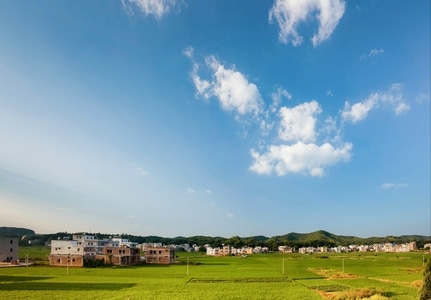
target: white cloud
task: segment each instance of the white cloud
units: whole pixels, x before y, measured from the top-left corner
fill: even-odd
[[[403,85],[397,83],[392,85],[388,91],[377,93],[370,94],[367,99],[362,102],[357,103],[352,105],[347,101],[345,102],[345,106],[342,112],[341,111],[341,116],[344,121],[349,121],[353,123],[356,123],[366,118],[369,112],[373,109],[379,107],[383,107],[387,106],[391,107],[394,111],[396,115],[398,115],[410,109],[410,105],[405,101],[403,94]]]
[[[341,129],[337,126],[337,122],[335,118],[331,117],[327,117],[323,123],[319,131],[319,135],[321,135],[325,136],[324,140],[328,142],[337,143],[337,144],[342,142],[341,135]]]
[[[409,104],[408,104],[404,102],[399,102],[401,103],[396,104],[394,108],[394,111],[396,115],[402,114],[404,112],[409,110],[410,108]]]
[[[190,194],[194,194],[197,192],[192,188],[187,188],[187,193]]]
[[[384,53],[384,49],[371,49],[367,54],[360,56],[361,60],[364,59],[371,57],[374,57],[380,54],[383,54]]]
[[[314,100],[312,101],[303,103],[292,108],[282,107],[279,112],[280,112],[281,120],[279,131],[279,138],[285,141],[295,141],[312,142],[316,139],[315,132],[316,119],[315,116],[322,112],[320,105]]]
[[[421,93],[416,96],[416,102],[420,104],[423,103],[430,102],[431,99],[430,94]]]
[[[191,59],[193,58],[194,50],[194,48],[190,46],[188,46],[183,52],[183,54],[187,57]]]
[[[191,74],[192,79],[197,91],[197,95],[202,97],[207,100],[213,95],[212,89],[212,85],[209,81],[201,79],[199,75],[198,76],[198,71],[199,67],[197,63],[193,63],[193,70]]]
[[[199,69],[199,65],[194,63],[191,77],[196,88],[198,96],[208,99],[213,96],[217,97],[223,109],[229,111],[234,111],[240,115],[251,113],[257,114],[261,112],[263,104],[259,91],[256,85],[249,82],[247,78],[241,73],[233,68],[230,69],[221,64],[214,56],[207,56],[204,62],[211,72],[211,81],[209,80],[201,79],[198,73]],[[192,52],[186,50],[185,55],[192,59]]]
[[[233,67],[229,68],[224,65],[214,56],[206,56],[203,63],[199,64],[195,61],[193,48],[189,47],[183,52],[193,63],[193,68],[190,75],[196,88],[197,96],[206,99],[213,97],[218,99],[222,108],[227,111],[234,111],[236,120],[240,118],[245,114],[253,114],[258,116],[251,120],[260,129],[256,144],[249,152],[252,159],[249,170],[259,174],[270,174],[274,173],[281,176],[291,173],[320,177],[324,175],[326,168],[339,163],[349,161],[352,154],[353,144],[342,140],[342,122],[356,123],[366,118],[371,110],[378,108],[390,108],[398,115],[410,109],[408,102],[403,98],[403,84],[394,83],[387,91],[372,93],[362,101],[352,104],[346,101],[344,107],[337,116],[327,116],[321,120],[322,107],[315,99],[292,107],[281,106],[283,98],[289,100],[293,98],[289,92],[281,87],[276,87],[270,96],[272,101],[266,108],[256,85],[248,81],[247,77]],[[204,74],[201,69],[205,69],[207,79],[201,78],[200,73]],[[328,90],[326,95],[332,96],[332,92]],[[242,137],[247,138],[247,130]]]
[[[314,16],[314,12],[318,10],[317,18],[319,25],[318,31],[312,38],[313,45],[316,46],[325,40],[329,38],[332,33],[335,29],[343,15],[345,10],[345,4],[343,0],[275,0],[273,5],[269,12],[269,21],[271,22],[275,19],[280,28],[279,37],[280,41],[286,44],[290,42],[295,46],[297,46],[301,44],[303,40],[302,36],[297,31],[299,24],[310,20],[310,18]]]
[[[138,175],[144,176],[149,174],[148,173],[148,172],[143,169],[139,167],[135,167],[137,168],[135,169]]]
[[[234,214],[230,213],[227,213],[227,217],[230,218],[234,218],[235,217]]]
[[[271,94],[272,104],[270,108],[271,112],[275,112],[281,103],[283,97],[289,100],[293,99],[292,98],[292,95],[286,90],[280,87],[277,87],[275,92],[274,92]]]
[[[181,1],[177,0],[122,0],[123,9],[124,8],[128,14],[133,15],[135,6],[139,10],[146,15],[154,15],[158,19],[159,19],[172,10],[178,7]]]
[[[366,118],[368,114],[368,112],[376,106],[378,102],[378,94],[372,94],[365,100],[367,101],[357,103],[351,106],[349,102],[347,101],[345,102],[345,106],[343,112],[342,110],[342,116],[343,120],[348,120],[352,122],[352,123],[356,123]]]
[[[386,183],[382,184],[380,188],[382,189],[397,188],[402,188],[410,186],[407,184],[402,183],[402,184]]]
[[[370,53],[368,54],[370,57],[375,56],[379,54],[384,53],[384,50],[382,49],[374,49],[370,50]]]
[[[311,143],[307,144],[300,141],[292,145],[271,145],[266,153],[260,154],[253,149],[249,151],[254,161],[249,169],[259,174],[270,174],[273,172],[280,176],[286,175],[288,173],[296,173],[307,174],[320,177],[324,175],[324,168],[342,161],[348,161],[350,158],[350,154],[352,147],[352,143],[345,143],[341,148],[334,148],[330,143],[325,143],[320,146]]]

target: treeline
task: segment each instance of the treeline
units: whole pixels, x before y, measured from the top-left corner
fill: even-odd
[[[14,237],[20,237],[30,235],[35,235],[35,233],[33,230],[24,228],[12,227],[7,227],[4,226],[0,227],[0,237],[5,237],[9,236]]]
[[[185,244],[202,246],[207,245],[214,247],[219,247],[223,245],[230,245],[236,248],[240,248],[244,246],[254,247],[257,246],[268,247],[270,251],[278,250],[278,246],[288,246],[297,249],[303,247],[319,247],[323,246],[328,247],[345,246],[353,244],[356,245],[369,245],[383,243],[393,243],[400,244],[415,241],[419,249],[423,248],[424,244],[431,243],[431,237],[427,236],[415,235],[376,237],[362,238],[351,236],[345,236],[337,235],[321,230],[310,233],[303,234],[299,233],[290,233],[285,235],[272,237],[260,236],[243,237],[235,236],[228,238],[222,237],[200,236],[166,238],[158,236],[138,236],[124,233],[120,234],[90,233],[99,239],[119,236],[140,244],[145,243],[160,243],[164,245],[180,245]],[[7,227],[0,227],[0,236],[14,236],[20,238],[20,245],[45,245],[52,240],[62,239],[65,237],[72,237],[72,233],[62,232],[47,234],[37,234],[32,230],[23,228]]]

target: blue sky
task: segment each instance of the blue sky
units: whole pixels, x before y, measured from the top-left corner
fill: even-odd
[[[413,234],[430,235],[430,2],[426,0],[405,1],[281,0],[260,1],[196,0],[110,0],[102,1],[4,1],[0,4],[0,225],[32,228],[38,233],[87,231],[173,237],[199,235],[225,236],[277,235],[293,232],[304,233],[322,229],[336,234],[362,237]]]

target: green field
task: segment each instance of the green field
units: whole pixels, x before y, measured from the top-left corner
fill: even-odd
[[[69,268],[69,275],[66,268],[39,265],[27,267],[0,268],[0,299],[189,299],[326,299],[322,296],[325,291],[327,299],[354,299],[346,296],[368,291],[381,293],[381,297],[374,296],[370,299],[418,299],[418,281],[423,280],[423,253],[416,252],[399,254],[374,253],[328,254],[323,255],[277,254],[262,254],[245,257],[210,257],[193,253],[179,253],[179,263],[175,265],[144,265],[132,267],[82,268]],[[33,255],[43,256],[46,249],[34,250]],[[27,249],[21,249],[20,258]]]

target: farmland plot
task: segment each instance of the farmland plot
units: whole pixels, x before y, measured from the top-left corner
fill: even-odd
[[[384,254],[364,256],[353,254],[342,256],[333,254],[328,256],[289,254],[273,254],[251,255],[247,257],[218,257],[198,256],[186,253],[179,253],[179,264],[167,266],[145,265],[133,267],[112,267],[92,269],[88,268],[69,268],[69,275],[65,268],[42,266],[11,268],[0,268],[0,299],[124,299],[222,299],[342,299],[350,299],[345,295],[369,297],[373,294],[380,294],[381,299],[417,299],[419,287],[415,282],[422,280],[423,256],[419,253],[409,253],[401,255],[391,254]]]

